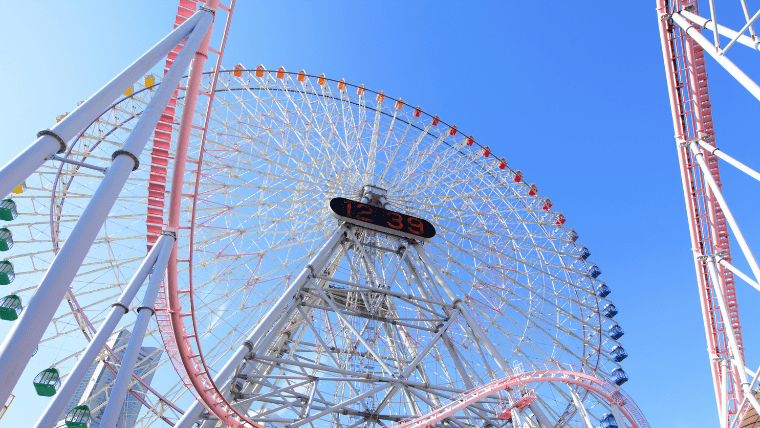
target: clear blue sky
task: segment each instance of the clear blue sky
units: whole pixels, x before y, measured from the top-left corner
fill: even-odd
[[[653,426],[684,427],[717,426],[718,422],[690,246],[659,39],[654,0],[624,4],[589,2],[413,2],[409,1],[359,2],[265,2],[239,0],[224,61],[226,69],[240,63],[252,68],[259,64],[346,79],[420,106],[486,144],[538,186],[578,232],[602,270],[620,314],[616,318],[627,332],[622,342],[630,356],[623,365],[631,379],[625,386]],[[118,2],[81,0],[76,2],[40,1],[4,4],[0,36],[5,43],[0,71],[0,146],[7,161],[31,142],[38,130],[52,126],[56,115],[70,111],[171,29],[176,9],[176,0]],[[718,146],[760,169],[756,122],[760,105],[714,62],[707,61]],[[723,165],[724,192],[751,244],[760,244],[757,193],[759,184]],[[743,283],[737,283],[747,359],[753,370],[760,364],[756,314],[760,296]],[[31,403],[1,422],[28,426],[28,412],[36,414],[45,406],[43,401]],[[758,56],[747,56],[743,45],[732,48],[740,64],[756,71]],[[735,263],[748,272],[745,262]]]

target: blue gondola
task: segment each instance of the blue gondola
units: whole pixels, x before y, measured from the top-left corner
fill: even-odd
[[[581,247],[579,251],[579,255],[581,259],[586,260],[590,257],[591,253],[589,249],[587,247],[583,246],[584,247]]]
[[[628,376],[627,375],[622,368],[615,368],[611,373],[611,379],[615,384],[619,386],[623,384],[629,380]]]
[[[616,308],[613,304],[609,303],[609,304],[605,305],[603,309],[602,310],[602,315],[603,315],[608,318],[613,318],[617,313],[618,315],[618,311]]]
[[[571,229],[567,234],[568,238],[571,242],[576,242],[579,237],[578,233],[574,230]]]
[[[618,345],[614,346],[610,352],[610,353],[614,362],[620,362],[624,360],[628,355],[627,353],[622,346]]]
[[[594,265],[590,268],[589,273],[592,278],[597,278],[602,272],[600,268],[596,265]]]
[[[596,295],[599,297],[603,298],[609,295],[611,292],[610,288],[606,285],[605,284],[601,284],[597,287],[596,291]]]
[[[605,413],[600,420],[600,424],[601,428],[619,428],[617,423],[613,415],[608,413]]]
[[[609,334],[609,335],[612,339],[617,340],[624,335],[624,330],[618,325],[617,324],[610,326],[608,330]]]

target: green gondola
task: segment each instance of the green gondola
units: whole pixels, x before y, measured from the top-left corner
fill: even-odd
[[[0,220],[9,221],[14,220],[18,215],[16,205],[14,201],[10,199],[3,199],[0,203]]]
[[[60,377],[58,370],[54,368],[50,368],[42,371],[36,376],[33,382],[35,388],[38,395],[49,397],[55,395],[61,384]]]
[[[10,230],[4,228],[0,228],[0,251],[7,251],[13,248],[13,235]]]
[[[15,275],[12,263],[9,261],[0,261],[0,285],[7,285],[13,282],[15,278]]]
[[[15,295],[9,295],[0,300],[0,319],[5,320],[11,321],[15,321],[23,310],[21,299]]]
[[[10,230],[6,228],[0,228],[0,251],[8,251],[13,247],[13,243],[12,234]]]
[[[88,428],[91,420],[91,413],[89,407],[85,405],[81,405],[73,408],[65,417],[65,423],[67,428]]]

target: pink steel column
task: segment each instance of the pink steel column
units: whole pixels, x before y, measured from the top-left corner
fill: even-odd
[[[680,169],[693,256],[706,339],[717,407],[720,413],[722,398],[720,387],[720,368],[715,359],[728,357],[728,346],[716,322],[716,304],[706,267],[699,257],[706,255],[703,244],[708,244],[716,251],[716,247],[728,252],[728,243],[716,246],[716,239],[720,230],[716,225],[716,213],[712,192],[700,184],[708,174],[718,175],[717,169],[703,174],[692,163],[687,147],[677,147]],[[703,113],[709,109],[709,97],[706,84],[696,84],[702,70],[697,70],[697,62],[702,62],[702,53],[693,51],[691,39],[679,28],[671,24],[668,13],[682,8],[688,2],[679,0],[657,0],[658,23],[675,136],[677,144],[698,138],[700,134],[712,134],[711,122]],[[737,396],[742,394],[736,381],[735,387],[728,395],[733,403],[738,404]],[[730,286],[724,275],[717,278],[724,283],[723,290],[728,290]],[[736,314],[736,324],[739,329],[738,310],[734,304],[733,309]]]
[[[184,103],[177,140],[177,145],[170,194],[169,212],[167,226],[179,232],[179,220],[180,214],[187,154],[199,91],[213,27],[212,25],[196,51],[189,70]],[[167,295],[171,320],[180,358],[192,384],[201,399],[206,403],[214,403],[216,399],[202,382],[193,361],[190,357],[188,338],[185,334],[181,303],[179,299],[177,259],[177,246],[175,246],[171,254],[167,271]],[[215,13],[219,5],[219,0],[208,0],[204,5]],[[212,411],[221,412],[214,406],[210,406]]]

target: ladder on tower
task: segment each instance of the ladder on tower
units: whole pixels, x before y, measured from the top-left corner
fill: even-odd
[[[5,405],[4,404],[1,411],[0,409],[0,419],[2,419],[10,405],[11,405],[15,397],[13,394],[11,394],[8,401]]]

